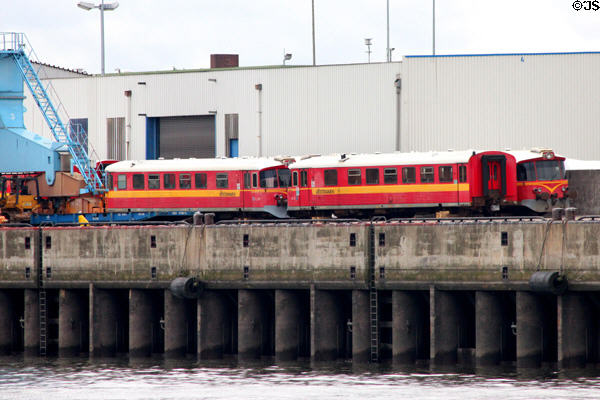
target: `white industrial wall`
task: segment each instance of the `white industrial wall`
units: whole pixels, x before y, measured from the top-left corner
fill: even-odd
[[[262,115],[263,155],[350,152],[393,151],[396,146],[397,96],[393,81],[400,75],[402,79],[400,110],[402,151],[461,149],[491,149],[549,147],[564,155],[582,159],[600,159],[600,119],[598,95],[600,91],[600,53],[575,54],[408,57],[401,63],[390,63],[305,67],[266,68],[158,73],[54,80],[54,84],[72,118],[89,118],[89,137],[103,159],[106,155],[106,118],[125,117],[127,106],[124,91],[131,90],[132,158],[145,158],[145,116],[156,117],[216,114],[216,134],[217,156],[225,153],[224,114],[239,113],[239,155],[258,155],[258,92],[254,85],[262,84]],[[29,95],[27,102],[26,124],[31,131],[49,133]]]
[[[54,79],[53,84],[71,118],[88,118],[89,141],[93,144],[100,158],[106,158],[106,118],[126,117],[127,107],[124,91],[131,90],[131,125],[132,137],[131,158],[136,159],[146,158],[146,135],[145,116],[158,117],[216,114],[216,133],[217,155],[221,157],[225,153],[224,114],[239,113],[239,155],[258,155],[259,105],[259,93],[255,88],[255,84],[262,84],[262,155],[301,154],[313,153],[394,151],[396,143],[396,94],[394,82],[401,69],[401,63],[367,64],[309,67],[267,68],[157,73],[130,75],[126,74],[69,79]],[[49,136],[49,131],[36,107],[28,95],[25,122],[28,129]]]
[[[424,57],[406,57],[403,62],[401,116],[401,150],[489,148],[493,149],[547,147],[574,158],[587,159],[600,159],[600,115],[598,111],[600,87],[600,54],[596,53],[573,54]]]

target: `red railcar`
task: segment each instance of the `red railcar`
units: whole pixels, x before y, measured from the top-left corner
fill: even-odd
[[[420,209],[425,212],[433,210],[449,209],[498,211],[502,207],[519,205],[518,199],[515,157],[505,152],[493,151],[459,151],[415,153],[359,154],[344,154],[306,157],[290,165],[292,184],[288,191],[288,211],[295,215],[333,212],[337,215],[378,214],[413,214]]]
[[[214,212],[223,215],[237,216],[241,214],[268,214],[278,217],[286,217],[286,199],[290,178],[289,170],[280,162],[272,159],[256,158],[229,158],[225,159],[185,159],[163,160],[125,161],[115,163],[106,167],[107,179],[106,210],[110,212],[151,211],[189,211]]]
[[[517,192],[519,204],[539,213],[549,212],[553,207],[569,207],[570,198],[575,194],[569,191],[568,182],[566,178],[564,162],[565,158],[557,155],[552,150],[546,149],[534,149],[529,151],[506,151],[510,154],[515,157],[517,164]]]

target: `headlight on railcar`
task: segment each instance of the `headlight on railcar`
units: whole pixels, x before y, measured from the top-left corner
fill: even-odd
[[[279,193],[274,196],[277,204],[277,206],[286,206],[287,204],[287,199],[285,195]]]

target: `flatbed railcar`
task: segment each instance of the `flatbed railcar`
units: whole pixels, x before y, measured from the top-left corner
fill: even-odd
[[[282,162],[273,159],[259,158],[226,158],[222,159],[189,159],[126,161],[114,163],[106,168],[108,191],[105,196],[106,212],[158,212],[173,211],[193,213],[197,211],[218,213],[221,218],[235,218],[243,216],[265,216],[281,218],[286,217],[286,199],[290,178],[289,171]]]

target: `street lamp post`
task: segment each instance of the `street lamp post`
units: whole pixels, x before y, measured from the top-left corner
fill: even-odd
[[[286,53],[284,48],[283,64],[284,66],[286,65],[286,61],[287,61],[291,60],[292,56],[292,54],[290,53]]]
[[[109,3],[104,4],[104,0],[102,0],[100,4],[96,5],[92,3],[86,2],[78,2],[77,6],[87,11],[96,8],[100,10],[101,32],[101,75],[105,75],[105,68],[104,45],[104,11],[110,11],[114,10],[119,6],[119,2]]]
[[[391,55],[390,42],[389,23],[389,0],[387,0],[386,4],[387,6],[386,11],[387,9],[386,15],[387,23],[386,27],[387,27],[386,31],[387,35],[387,41],[386,56],[387,62],[391,62]]]

